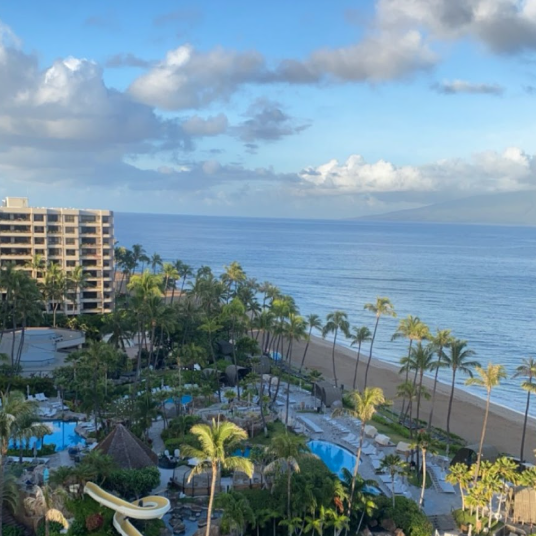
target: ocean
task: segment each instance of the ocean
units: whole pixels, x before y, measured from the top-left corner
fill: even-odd
[[[351,325],[373,327],[374,316],[362,308],[366,302],[375,302],[377,295],[391,298],[398,317],[381,319],[374,350],[374,356],[395,364],[407,351],[407,341],[390,341],[399,319],[411,314],[419,317],[432,329],[451,329],[456,338],[465,339],[483,366],[490,362],[504,364],[510,376],[492,394],[493,402],[523,412],[526,394],[519,386],[521,380],[510,378],[523,358],[536,355],[536,228],[519,227],[348,221],[262,219],[115,213],[115,235],[120,244],[129,247],[136,243],[143,245],[149,255],[157,251],[165,261],[181,260],[196,268],[208,264],[218,276],[231,261],[238,261],[249,277],[270,282],[294,297],[302,315],[315,313],[324,318],[331,310],[347,311]],[[482,390],[472,387],[466,389],[479,396],[485,396]],[[445,371],[440,378],[449,384],[449,373]],[[463,386],[464,377],[459,378],[459,387]]]

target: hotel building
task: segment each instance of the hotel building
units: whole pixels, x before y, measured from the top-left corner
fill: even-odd
[[[113,212],[108,210],[89,210],[29,207],[27,198],[7,197],[0,208],[0,267],[11,263],[23,268],[40,282],[45,274],[29,267],[36,255],[40,255],[46,265],[57,264],[68,276],[76,266],[82,266],[85,277],[85,287],[79,290],[76,297],[72,290],[57,310],[69,315],[100,313],[107,313],[113,310],[114,252],[114,237]]]

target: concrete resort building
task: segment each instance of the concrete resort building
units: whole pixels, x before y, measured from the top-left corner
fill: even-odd
[[[114,252],[114,235],[113,212],[108,210],[83,210],[75,209],[30,207],[27,198],[9,197],[4,200],[0,209],[0,267],[11,263],[24,269],[39,281],[43,281],[44,273],[31,265],[38,254],[46,265],[57,264],[67,276],[78,266],[83,266],[85,283],[83,288],[71,292],[59,306],[58,311],[70,315],[110,312],[113,308]]]

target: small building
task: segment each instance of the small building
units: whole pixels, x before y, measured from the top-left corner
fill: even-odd
[[[477,460],[479,448],[479,443],[460,448],[451,461],[449,465],[453,465],[457,463],[463,463],[469,467],[474,464]],[[483,445],[481,459],[481,461],[486,461],[495,462],[499,456],[499,452],[497,448],[491,445]]]
[[[313,384],[313,395],[320,400],[322,404],[329,408],[336,402],[342,403],[342,391],[327,381],[321,381]]]
[[[119,424],[94,448],[105,455],[109,455],[121,469],[141,469],[150,466],[156,466],[158,462],[158,456],[151,449],[132,433],[123,424]]]
[[[509,504],[514,506],[510,512],[509,515],[513,522],[523,524],[528,524],[532,525],[536,523],[536,490],[528,487],[519,487],[512,490],[510,496],[513,492],[513,502],[509,496]]]

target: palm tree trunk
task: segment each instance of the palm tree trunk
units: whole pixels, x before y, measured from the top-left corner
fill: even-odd
[[[377,314],[375,326],[373,333],[372,339],[371,340],[369,356],[367,363],[365,374],[364,382],[364,386],[363,389],[366,389],[368,381],[368,375],[370,364],[372,357],[373,346],[374,344],[375,338],[380,317]]]
[[[285,425],[286,426],[288,426],[289,409],[290,391],[290,382],[291,381],[287,380],[287,389],[286,404]],[[289,356],[288,363],[289,361],[289,368],[290,370],[290,365],[292,353],[292,338],[291,336],[289,343],[289,348],[288,352]]]
[[[411,338],[409,343],[408,350],[408,362],[411,355],[411,351],[412,345],[413,340]],[[405,405],[405,401],[406,403],[405,396],[402,401],[402,407],[401,412],[402,416],[404,413]],[[405,375],[405,380],[407,383],[409,375],[409,370],[410,369],[406,368]]]
[[[395,507],[395,500],[394,481],[394,476],[395,475],[391,474],[391,486],[392,500],[392,504],[393,510]]]
[[[353,383],[353,390],[356,390],[356,385],[357,379],[358,369],[360,358],[360,356],[361,342],[359,342],[356,359],[356,363],[354,376]]]
[[[521,442],[520,455],[520,461],[523,462],[525,440],[527,423],[530,404],[530,398],[531,392],[527,390],[527,397],[526,408],[524,416],[524,420],[523,425]],[[529,382],[532,381],[530,377]]]
[[[422,509],[423,506],[425,489],[426,485],[426,452],[423,448],[422,453],[422,481],[421,492],[419,501],[419,505]]]
[[[335,331],[333,344],[332,351],[332,361],[333,373],[335,385],[335,387],[338,387],[338,383],[337,379],[335,363],[335,349],[338,331],[337,328]]]
[[[436,390],[438,379],[439,370],[441,362],[442,352],[441,347],[438,353],[439,357],[434,377],[434,382],[433,386],[432,397],[431,409],[428,421],[428,425],[427,429],[429,433],[431,431],[435,403],[436,397]]]
[[[452,382],[451,393],[450,395],[447,416],[446,428],[447,434],[447,439],[446,454],[448,458],[449,453],[449,449],[451,440],[450,435],[450,420],[453,400],[454,396],[455,384],[456,369],[454,369],[452,376]]]
[[[358,445],[356,460],[352,476],[352,480],[350,494],[348,501],[348,510],[347,514],[349,518],[350,517],[352,510],[353,497],[355,489],[355,485],[358,473],[359,466],[360,462],[360,458],[362,450],[362,446],[364,437],[364,432],[365,422],[361,422],[360,436],[359,441],[359,447]]]
[[[7,439],[1,442],[6,444],[6,449],[2,448],[2,452],[0,452],[0,536],[2,536],[3,532],[3,513],[4,491],[4,486],[5,466],[4,468],[5,462],[5,454],[4,450],[8,451],[7,450]]]
[[[312,326],[309,330],[309,332],[307,342],[305,347],[304,352],[299,369],[299,372],[300,374],[304,365],[305,360],[310,342],[310,339],[312,331]]]
[[[205,536],[210,536],[211,520],[215,490],[216,483],[217,477],[217,471],[218,469],[216,463],[212,462],[212,477],[210,489],[210,494],[208,507],[207,512],[207,522]]]
[[[289,534],[291,534],[291,530],[292,530],[290,525],[291,515],[291,481],[292,473],[290,469],[290,466],[287,461],[287,474],[288,472],[287,481],[287,515],[289,523]]]
[[[491,390],[488,390],[486,405],[486,409],[484,419],[481,436],[478,455],[477,460],[476,469],[474,477],[474,482],[476,483],[478,476],[480,467],[482,451],[485,437],[488,417],[489,411],[490,402]]]

